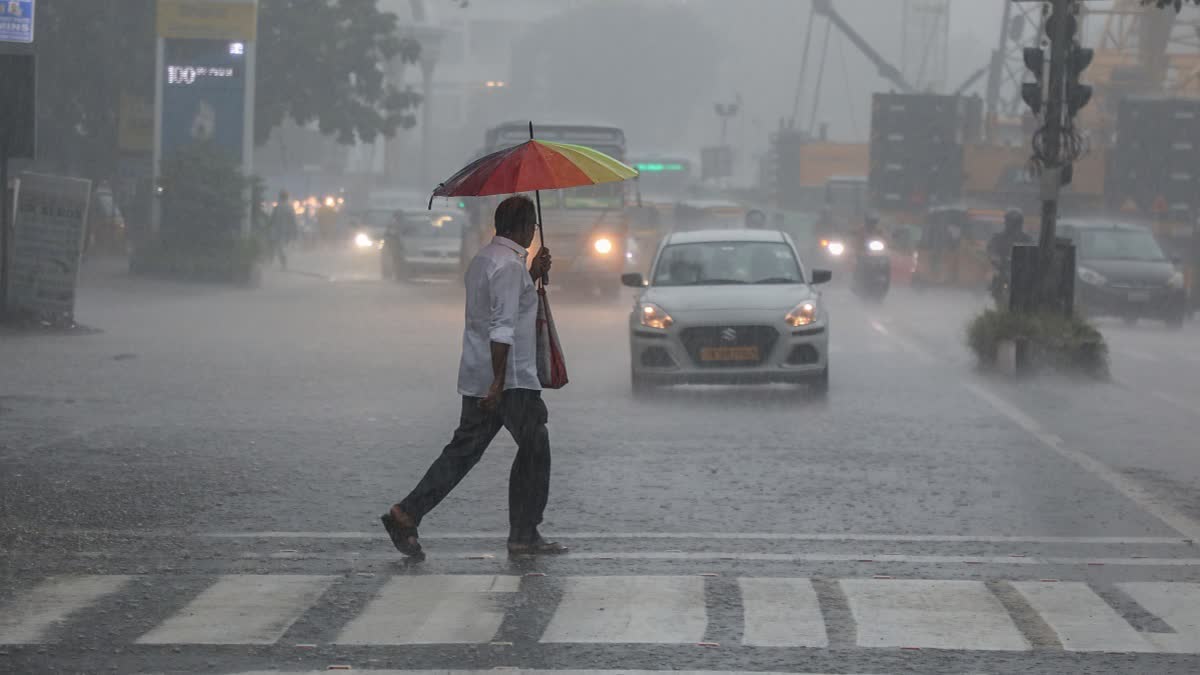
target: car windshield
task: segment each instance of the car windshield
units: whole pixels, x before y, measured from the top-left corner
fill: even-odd
[[[1102,260],[1162,261],[1167,258],[1151,233],[1140,229],[1085,229],[1080,231],[1076,239],[1079,246],[1079,257],[1083,259]]]
[[[802,283],[803,276],[798,262],[790,246],[776,242],[745,241],[741,242],[706,242],[669,245],[663,249],[657,264],[653,280],[654,285],[673,286],[735,284],[771,284]]]

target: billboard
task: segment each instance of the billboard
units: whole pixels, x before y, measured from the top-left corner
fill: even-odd
[[[245,43],[223,40],[176,40],[166,40],[164,49],[163,94],[161,151],[163,159],[169,159],[175,151],[192,143],[210,141],[227,150],[231,157],[240,162],[243,154],[245,85]]]

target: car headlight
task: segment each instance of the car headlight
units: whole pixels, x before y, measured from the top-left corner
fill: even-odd
[[[355,235],[354,242],[355,246],[359,248],[369,248],[375,245],[370,236],[361,232]]]
[[[660,307],[652,303],[642,303],[639,308],[640,323],[644,326],[657,329],[664,330],[670,327],[674,322],[670,315]]]
[[[843,243],[839,241],[832,241],[827,245],[827,249],[830,254],[836,257],[843,255],[845,251],[845,247]]]
[[[612,252],[614,247],[612,242],[609,238],[597,238],[593,243],[593,247],[596,252],[602,255],[606,255]]]
[[[1085,267],[1079,267],[1077,273],[1080,280],[1090,285],[1097,286],[1101,286],[1107,284],[1107,279],[1102,275],[1095,271]]]
[[[791,327],[800,327],[809,325],[813,323],[817,320],[817,305],[815,300],[810,300],[801,303],[787,313],[785,320]]]
[[[885,243],[881,240],[874,239],[869,241],[867,246],[869,251],[874,252],[882,252],[886,249]]]
[[[1184,277],[1183,273],[1179,271],[1175,271],[1167,281],[1167,286],[1172,289],[1180,289],[1184,288]]]

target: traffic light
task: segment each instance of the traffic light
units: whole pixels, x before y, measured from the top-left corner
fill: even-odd
[[[1043,86],[1045,59],[1045,52],[1040,48],[1032,47],[1023,49],[1023,55],[1025,66],[1032,74],[1035,81],[1023,83],[1021,91],[1023,100],[1029,107],[1035,116],[1040,115],[1043,104]]]
[[[1085,48],[1072,44],[1068,53],[1067,68],[1066,99],[1068,116],[1073,118],[1092,98],[1093,90],[1091,86],[1079,83],[1080,78],[1083,72],[1092,62],[1095,52],[1089,48]]]

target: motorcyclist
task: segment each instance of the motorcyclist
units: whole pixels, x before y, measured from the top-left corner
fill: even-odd
[[[864,218],[864,224],[860,232],[856,248],[857,252],[864,253],[868,250],[868,243],[873,240],[883,240],[883,234],[880,222],[880,218],[878,214],[874,212],[868,212]]]
[[[991,285],[991,293],[997,304],[1001,305],[1006,302],[1005,298],[1010,274],[1012,250],[1015,245],[1032,243],[1032,239],[1024,230],[1024,215],[1019,209],[1009,209],[1004,215],[1004,230],[991,238],[988,243],[987,249],[989,257],[995,269]]]
[[[990,238],[988,245],[988,253],[999,270],[1006,270],[1011,260],[1011,253],[1014,245],[1032,243],[1032,239],[1024,230],[1024,215],[1019,209],[1009,209],[1004,215],[1004,230]]]

